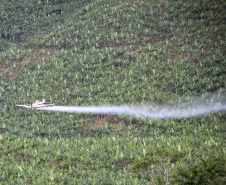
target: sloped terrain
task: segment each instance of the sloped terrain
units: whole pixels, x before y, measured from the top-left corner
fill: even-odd
[[[119,115],[73,114],[15,109],[15,104],[21,104],[43,98],[64,105],[95,105],[150,104],[155,103],[160,105],[169,104],[186,99],[192,99],[210,93],[217,93],[225,98],[225,53],[225,16],[226,4],[223,0],[215,2],[206,0],[200,1],[119,1],[114,0],[106,2],[102,0],[82,1],[31,1],[27,4],[22,0],[9,3],[5,0],[0,4],[1,16],[0,40],[1,44],[0,53],[0,121],[0,183],[5,181],[11,184],[143,184],[148,183],[150,179],[142,178],[130,171],[135,159],[145,155],[146,148],[153,148],[164,143],[172,150],[179,150],[185,153],[184,159],[177,163],[175,167],[195,165],[194,159],[202,157],[206,158],[213,157],[225,158],[225,113],[212,114],[186,119],[171,119],[155,120]]]

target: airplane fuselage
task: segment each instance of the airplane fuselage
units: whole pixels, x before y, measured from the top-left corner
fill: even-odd
[[[44,98],[42,102],[41,102],[38,100],[36,100],[36,102],[32,104],[31,102],[31,104],[23,105],[15,105],[18,107],[22,107],[30,109],[34,109],[46,107],[53,106],[57,104],[52,104],[45,102],[45,100]]]

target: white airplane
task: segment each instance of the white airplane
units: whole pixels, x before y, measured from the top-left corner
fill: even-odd
[[[41,102],[38,100],[37,99],[35,103],[33,103],[25,105],[16,105],[16,107],[22,107],[27,108],[32,110],[33,109],[41,108],[46,107],[48,107],[56,105],[55,103],[51,104],[47,102],[46,103],[44,97],[43,100]]]

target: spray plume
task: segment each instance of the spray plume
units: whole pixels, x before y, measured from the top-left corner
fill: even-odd
[[[226,96],[221,94],[211,95],[205,96],[191,100],[183,101],[183,103],[177,103],[170,105],[161,106],[154,104],[142,106],[143,105],[134,105],[128,106],[130,105],[114,106],[56,106],[50,107],[38,108],[38,110],[56,111],[63,112],[85,113],[102,114],[121,114],[138,117],[143,117],[153,119],[177,118],[184,118],[193,117],[205,114],[215,113],[222,112],[226,111]]]

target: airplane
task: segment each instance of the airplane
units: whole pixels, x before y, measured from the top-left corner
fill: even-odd
[[[44,97],[42,101],[36,100],[35,103],[33,103],[25,105],[14,105],[17,107],[22,107],[27,108],[32,110],[33,109],[41,108],[46,107],[48,107],[56,105],[55,103],[51,104],[52,103],[45,102],[45,101]]]

